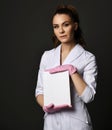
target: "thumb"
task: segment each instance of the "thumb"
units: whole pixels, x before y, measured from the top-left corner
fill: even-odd
[[[54,106],[54,104],[52,103],[48,105],[47,108],[53,108]]]

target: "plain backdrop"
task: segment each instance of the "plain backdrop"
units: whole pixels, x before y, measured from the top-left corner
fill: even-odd
[[[112,44],[112,6],[111,8],[112,2],[111,0],[48,0],[4,0],[0,2],[1,8],[1,22],[0,55],[0,130],[42,130],[43,122],[43,112],[39,105],[37,104],[34,96],[37,79],[38,69],[40,61],[41,56],[45,50],[53,49],[53,44],[51,40],[52,33],[51,18],[52,13],[57,6],[62,3],[67,4],[71,4],[75,6],[79,12],[81,28],[82,28],[86,42],[87,42],[88,50],[95,54],[97,59],[98,69],[99,73],[98,78],[97,93],[94,101],[88,104],[87,105],[89,111],[93,122],[94,130],[109,130],[112,128],[111,124],[112,120],[112,99],[112,80],[111,75],[112,69],[112,56],[111,52]]]

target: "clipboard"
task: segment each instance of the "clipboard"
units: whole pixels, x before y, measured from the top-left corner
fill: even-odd
[[[68,71],[63,71],[65,72],[62,72],[51,74],[48,72],[43,72],[43,78],[44,94],[44,106],[46,106],[52,103],[56,106],[63,105],[67,105],[71,106],[71,101],[70,88],[69,73]]]

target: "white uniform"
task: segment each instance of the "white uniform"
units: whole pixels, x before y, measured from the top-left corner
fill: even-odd
[[[80,73],[87,84],[87,86],[83,92],[82,95],[79,96],[76,91],[74,85],[73,87],[73,83],[71,83],[72,93],[72,100],[74,105],[74,109],[70,110],[65,110],[51,114],[45,113],[44,118],[44,130],[92,130],[92,125],[90,117],[86,107],[85,103],[91,102],[94,98],[96,91],[96,85],[97,69],[96,60],[94,55],[86,50],[81,46],[78,43],[71,51],[68,55],[63,63],[63,65],[66,64],[70,64],[76,67],[78,71],[78,73]],[[61,45],[58,46],[58,47],[48,51],[45,51],[41,59],[39,71],[38,76],[37,84],[35,94],[35,96],[38,96],[39,94],[43,94],[43,89],[42,74],[45,69],[49,69],[60,65],[60,55]]]

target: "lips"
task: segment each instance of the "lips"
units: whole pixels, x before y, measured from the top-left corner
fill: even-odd
[[[60,38],[66,38],[67,36],[68,35],[64,35],[60,36]]]

